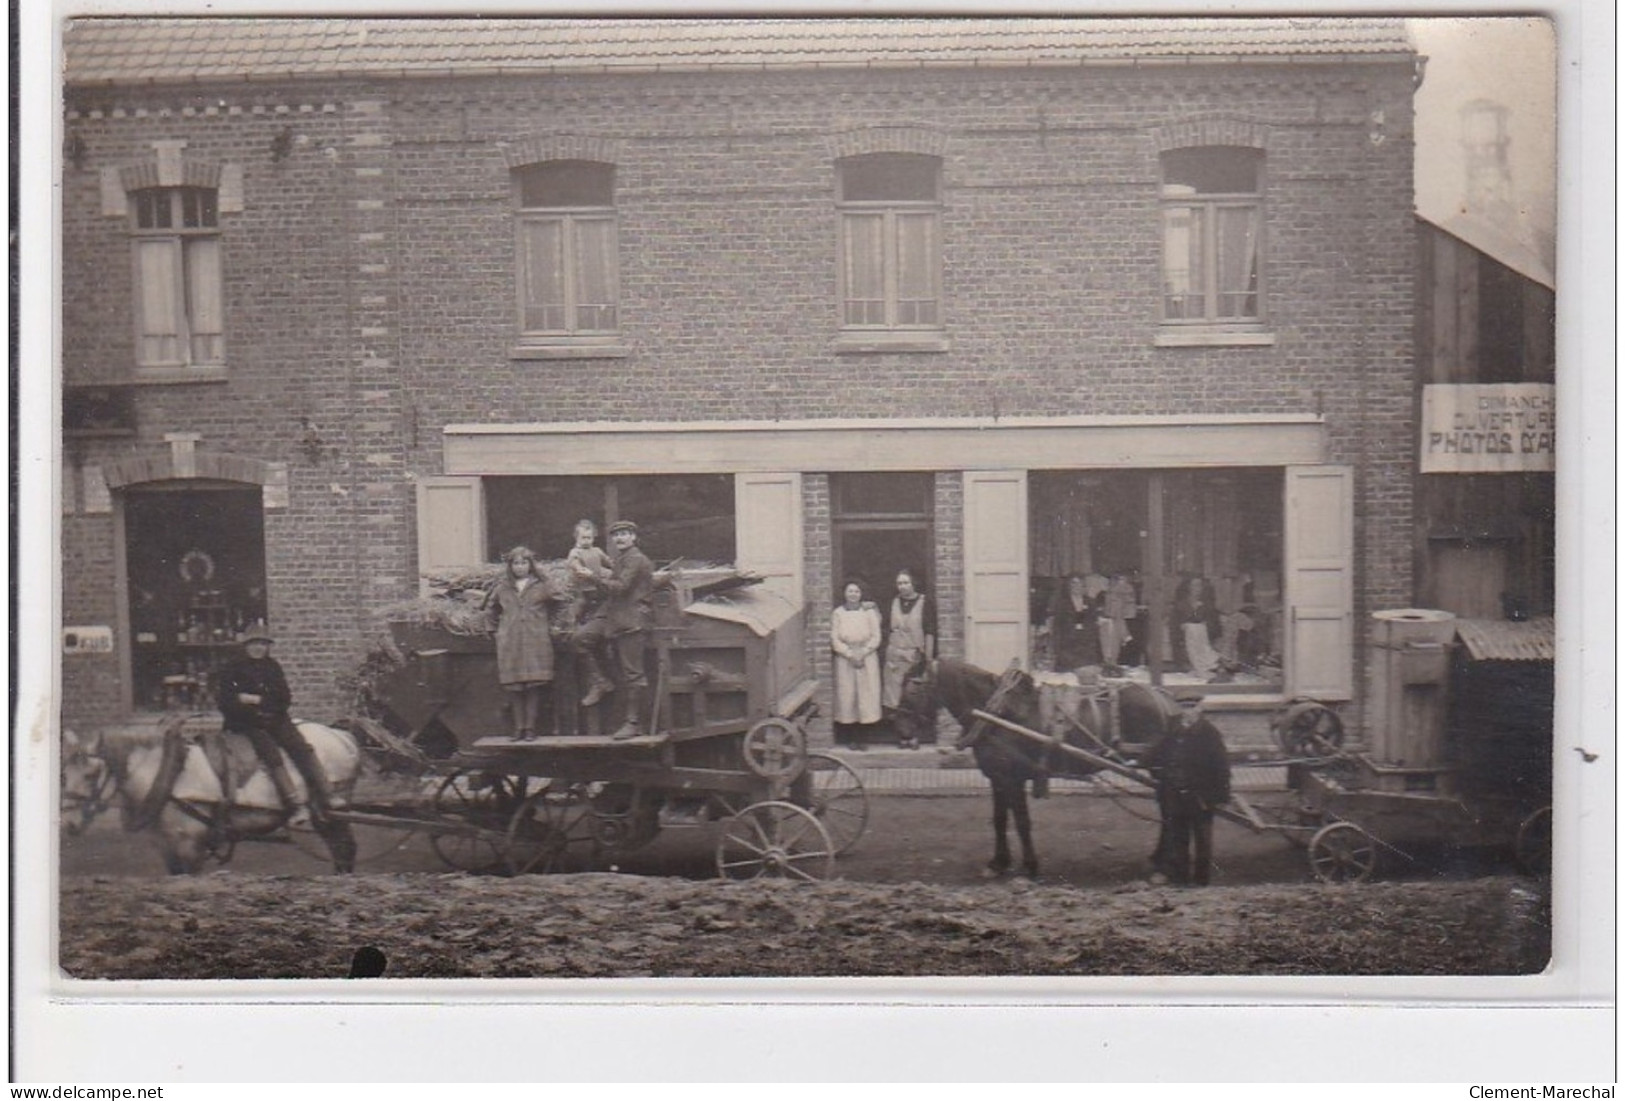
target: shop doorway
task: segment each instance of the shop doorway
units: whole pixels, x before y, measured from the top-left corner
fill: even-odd
[[[910,568],[931,600],[936,600],[932,567],[934,560],[933,475],[929,473],[831,474],[833,564],[831,603],[840,602],[846,580],[857,578],[869,598],[885,609],[895,594],[895,578],[899,569]]]
[[[211,706],[215,674],[233,654],[238,631],[267,615],[266,574],[261,487],[187,481],[132,488],[123,495],[123,523],[131,648],[132,704],[139,710],[205,707]]]

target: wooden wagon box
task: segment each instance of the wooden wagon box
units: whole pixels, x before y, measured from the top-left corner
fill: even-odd
[[[761,586],[690,604],[683,612],[681,627],[657,631],[658,644],[663,650],[668,712],[661,723],[679,737],[742,730],[768,716],[791,717],[809,707],[814,689],[805,637],[806,609]]]
[[[773,715],[792,717],[810,707],[814,687],[805,642],[806,609],[758,586],[677,607],[678,594],[670,589],[657,593],[655,623],[646,660],[650,684],[664,699],[656,727],[679,741],[721,734],[741,734],[757,721]],[[416,740],[432,742],[443,752],[468,748],[483,738],[506,735],[510,724],[504,709],[508,701],[498,685],[493,636],[460,634],[424,623],[391,622],[391,636],[408,661],[380,687],[380,697]],[[567,654],[560,654],[557,705],[565,708],[581,691]],[[616,723],[620,718],[612,699],[604,705]]]

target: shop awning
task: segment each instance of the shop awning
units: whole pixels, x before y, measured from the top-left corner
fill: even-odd
[[[1555,657],[1555,620],[1551,617],[1537,617],[1522,621],[1487,619],[1457,619],[1456,634],[1474,661],[1553,661]]]

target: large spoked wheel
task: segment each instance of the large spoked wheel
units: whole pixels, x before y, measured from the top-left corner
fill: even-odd
[[[1308,856],[1311,869],[1318,880],[1324,883],[1354,883],[1368,881],[1376,868],[1378,852],[1377,842],[1365,830],[1349,822],[1334,822],[1319,829],[1309,841]]]
[[[744,764],[755,775],[771,780],[792,781],[801,774],[807,762],[806,733],[800,725],[789,720],[773,717],[754,724],[745,734],[741,748]]]
[[[506,870],[505,833],[515,811],[526,796],[527,780],[479,770],[459,770],[447,776],[435,793],[432,804],[435,818],[451,828],[431,833],[431,846],[449,867],[468,872],[482,874]]]
[[[1278,742],[1287,757],[1331,757],[1339,754],[1345,738],[1344,726],[1337,714],[1325,705],[1311,701],[1301,701],[1292,705],[1272,721]]]
[[[1550,806],[1538,809],[1523,820],[1519,827],[1515,842],[1515,857],[1518,868],[1527,875],[1542,876],[1550,874],[1552,861],[1552,811]]]
[[[857,773],[849,764],[830,754],[815,752],[808,755],[805,771],[792,788],[792,801],[810,811],[825,826],[837,855],[848,852],[861,838],[866,830],[870,811],[867,794]]]
[[[777,878],[813,881],[829,878],[834,872],[834,846],[822,823],[810,811],[786,802],[770,801],[750,805],[725,823],[717,848],[717,868],[723,878],[738,880]]]
[[[586,794],[576,785],[547,787],[531,795],[520,804],[509,821],[504,859],[507,872],[511,875],[558,872],[590,867],[596,854],[596,820]]]

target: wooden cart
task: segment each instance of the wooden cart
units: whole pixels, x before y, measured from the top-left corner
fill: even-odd
[[[1502,760],[1484,761],[1487,746],[1505,746],[1509,733],[1491,731],[1482,710],[1489,682],[1474,686],[1473,706],[1456,714],[1456,763],[1447,768],[1412,768],[1382,763],[1345,751],[1343,726],[1332,707],[1310,700],[1293,700],[1273,721],[1295,802],[1279,808],[1260,808],[1239,791],[1214,813],[1247,829],[1278,834],[1306,848],[1311,873],[1322,882],[1359,882],[1371,878],[1386,857],[1417,864],[1433,852],[1446,849],[1493,848],[1511,852],[1526,874],[1541,874],[1549,869],[1551,838],[1549,754],[1535,765],[1511,770]],[[1001,701],[1023,673],[1013,666],[1004,675],[987,705],[973,714],[981,722],[1044,744],[1058,760],[1069,758],[1149,790],[1156,786],[1152,776],[1098,743],[1087,747],[1029,728],[998,713]],[[1549,741],[1549,726],[1525,721],[1511,737],[1523,743]]]
[[[855,771],[833,756],[808,751],[805,723],[812,713],[814,689],[805,640],[806,610],[758,586],[679,606],[670,592],[650,636],[649,666],[655,686],[644,735],[617,741],[596,732],[607,725],[572,707],[559,726],[574,732],[523,742],[490,732],[506,729],[491,640],[479,635],[450,636],[420,628],[396,634],[407,663],[380,688],[394,726],[406,736],[379,735],[399,753],[421,755],[433,787],[411,805],[353,803],[341,814],[353,824],[427,832],[437,853],[452,867],[474,872],[586,870],[646,844],[666,827],[714,827],[717,871],[729,879],[769,876],[819,880],[833,873],[834,857],[856,843],[868,823],[867,796]],[[563,676],[556,694],[573,699],[571,678]]]

